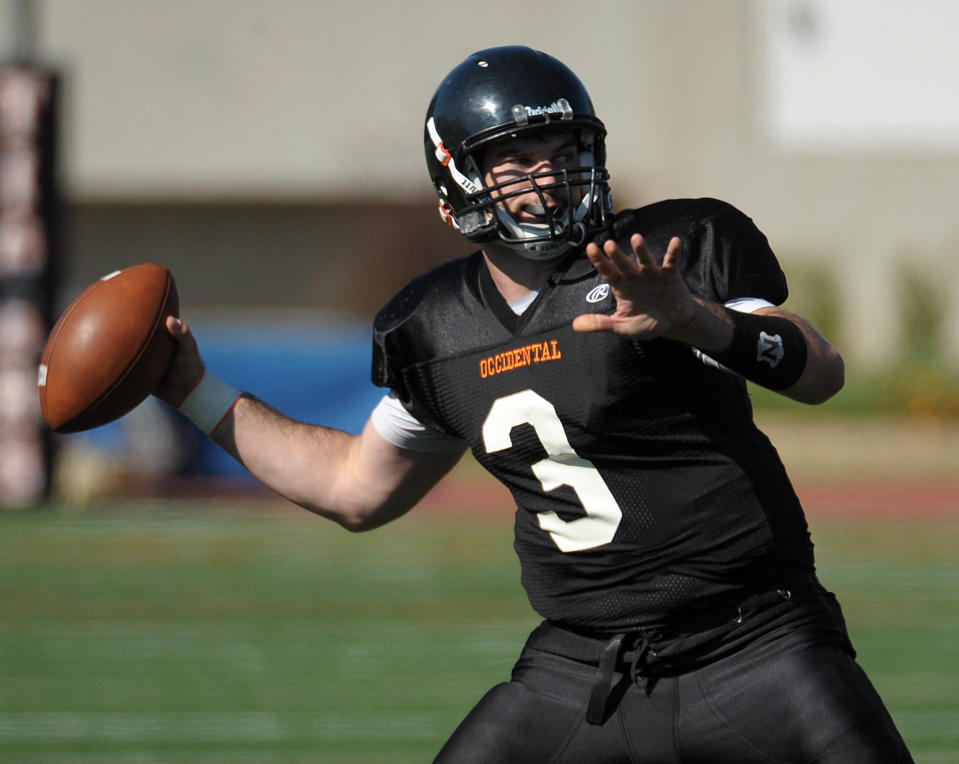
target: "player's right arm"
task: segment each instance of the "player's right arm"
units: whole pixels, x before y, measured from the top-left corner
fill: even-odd
[[[415,451],[398,447],[384,439],[369,420],[359,435],[292,420],[253,396],[243,394],[209,436],[268,487],[304,508],[333,520],[351,530],[357,531],[375,528],[407,512],[456,464],[462,454]],[[179,344],[173,363],[155,395],[176,407],[195,386],[204,373],[203,363],[192,335],[185,322],[170,317],[167,327]]]
[[[243,395],[226,418],[211,434],[212,439],[233,456],[267,486],[306,509],[334,520],[350,530],[369,530],[396,518],[408,511],[455,465],[461,454],[442,454],[401,449],[385,440],[369,420],[359,435],[293,421],[253,396]]]

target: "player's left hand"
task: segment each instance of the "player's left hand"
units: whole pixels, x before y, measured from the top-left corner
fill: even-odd
[[[669,242],[661,265],[657,264],[649,252],[641,235],[635,233],[629,241],[634,256],[629,256],[611,239],[606,240],[601,247],[595,243],[587,244],[586,255],[599,273],[610,286],[616,301],[616,310],[611,314],[584,314],[573,319],[572,328],[579,332],[608,331],[637,339],[647,339],[680,335],[693,321],[699,308],[680,273],[681,243],[679,238],[673,237]]]

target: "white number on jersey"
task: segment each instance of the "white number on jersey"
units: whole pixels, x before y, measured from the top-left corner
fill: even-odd
[[[570,445],[562,424],[552,404],[534,391],[529,389],[497,399],[493,404],[483,425],[483,440],[488,454],[512,447],[510,435],[512,428],[525,423],[531,425],[547,454],[546,458],[532,465],[531,469],[546,492],[565,484],[572,488],[586,513],[585,517],[565,522],[553,511],[540,512],[538,518],[540,527],[548,533],[561,551],[572,552],[594,548],[611,542],[621,521],[622,511],[593,463],[579,456]]]

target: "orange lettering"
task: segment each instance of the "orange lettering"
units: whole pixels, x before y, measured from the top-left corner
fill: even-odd
[[[558,345],[558,340],[553,339],[526,345],[489,356],[479,361],[479,373],[483,379],[532,364],[561,359],[562,353]]]

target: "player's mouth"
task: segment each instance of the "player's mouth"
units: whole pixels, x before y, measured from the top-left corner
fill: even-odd
[[[554,223],[562,220],[565,213],[565,207],[559,206],[548,208],[538,204],[529,204],[522,207],[518,218],[518,222],[526,224],[537,225],[548,225],[551,221]]]

